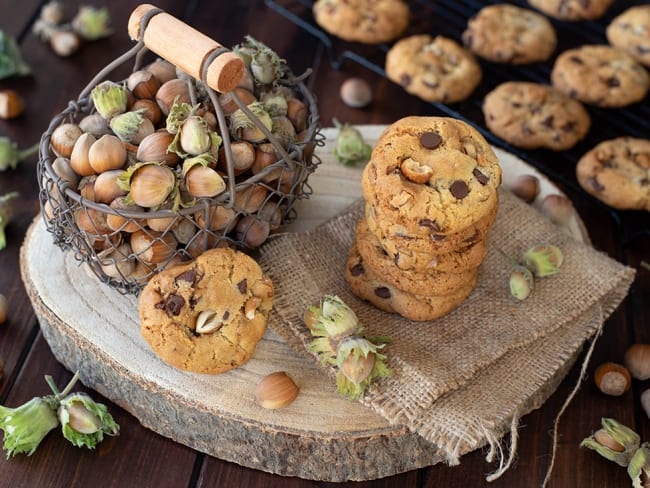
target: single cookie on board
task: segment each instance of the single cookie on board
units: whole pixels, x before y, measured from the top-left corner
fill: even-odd
[[[479,132],[468,124],[456,119],[445,117],[410,116],[399,120],[391,125],[382,133],[362,174],[362,187],[364,199],[377,215],[377,224],[381,226],[388,225],[399,235],[430,240],[441,240],[439,236],[450,236],[469,228],[495,212],[498,201],[498,187],[501,181],[501,170],[496,156],[491,147]]]
[[[633,58],[625,52],[606,45],[587,45],[565,51],[556,59],[551,75],[552,84],[566,95],[600,107],[622,107],[640,101],[645,97],[650,85],[650,77],[644,67]]]
[[[480,57],[497,63],[525,64],[547,60],[553,52],[557,43],[556,33],[552,25],[544,16],[530,10],[507,4],[497,4],[484,7],[475,15],[469,19],[467,27],[461,36],[465,46]]]
[[[381,275],[380,268],[392,269],[396,268],[402,272],[410,272],[425,274],[438,272],[451,273],[460,270],[471,270],[479,267],[485,257],[487,250],[487,238],[476,241],[472,244],[466,244],[455,248],[452,252],[434,255],[425,253],[418,253],[408,250],[409,241],[405,240],[401,245],[399,241],[391,243],[387,246],[395,252],[384,248],[383,242],[369,228],[368,220],[364,218],[364,221],[359,223],[357,229],[357,244],[360,254],[370,262],[370,266]],[[402,247],[406,250],[399,252]]]
[[[645,66],[650,67],[650,4],[646,4],[629,8],[611,21],[606,30],[606,35],[610,44],[625,51]]]
[[[401,0],[318,0],[313,6],[313,11],[316,22],[324,29],[330,33],[347,41],[356,41],[368,44],[374,44],[391,41],[400,36],[408,28],[410,17],[410,12],[408,4]]]
[[[345,272],[345,278],[354,294],[360,298],[369,302],[381,310],[391,313],[396,313],[408,319],[415,321],[424,321],[436,319],[449,313],[464,301],[472,292],[476,284],[476,277],[464,287],[449,295],[424,296],[408,293],[388,284],[380,278],[364,263],[363,258],[359,255],[355,245],[350,248],[350,253]]]
[[[622,137],[602,142],[582,156],[576,167],[576,173],[579,183],[586,191],[610,206],[619,209],[641,210],[650,211],[650,140],[627,137]]]
[[[385,282],[403,291],[419,295],[446,295],[452,293],[465,286],[473,280],[478,271],[478,267],[468,268],[458,268],[450,272],[439,271],[434,268],[421,271],[406,271],[397,267],[394,260],[383,249],[376,238],[369,230],[364,218],[357,223],[356,236],[356,247],[365,264],[377,275],[381,277]]]
[[[569,149],[586,135],[591,123],[589,114],[580,102],[569,97],[553,87],[537,83],[512,81],[503,83],[486,95],[483,105],[483,111],[487,126],[496,135],[516,146],[531,149],[543,147],[557,151]]]
[[[141,334],[154,351],[166,362],[180,369],[198,373],[217,374],[234,368],[244,363],[253,355],[256,345],[264,334],[269,313],[272,306],[273,286],[271,280],[265,276],[257,263],[244,253],[226,248],[208,250],[188,264],[167,269],[154,276],[143,289],[139,299],[139,311],[141,323]]]
[[[529,4],[550,16],[562,20],[570,21],[591,20],[601,18],[614,0],[528,0]]]
[[[451,39],[441,36],[433,38],[425,33],[404,38],[395,43],[386,56],[385,67],[388,78],[399,84],[408,92],[428,101],[451,103],[463,100],[472,93],[481,80],[482,72],[472,53],[468,51]]]

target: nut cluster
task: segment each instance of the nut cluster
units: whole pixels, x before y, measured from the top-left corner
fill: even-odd
[[[231,92],[217,95],[164,60],[158,60],[132,73],[125,82],[104,81],[93,88],[90,95],[94,110],[77,120],[66,119],[52,130],[49,143],[53,156],[51,181],[40,181],[48,194],[42,206],[47,224],[68,226],[71,219],[82,240],[66,239],[78,245],[95,273],[121,283],[140,287],[156,272],[181,260],[194,258],[209,248],[237,245],[249,249],[259,247],[285,220],[311,169],[314,131],[308,127],[315,119],[290,71],[271,49],[248,36],[234,51],[244,59],[247,68],[240,85]],[[75,189],[82,198],[80,205],[73,204],[63,188]],[[218,122],[217,111],[223,112],[226,124],[223,128]],[[65,205],[72,203],[72,216]]]

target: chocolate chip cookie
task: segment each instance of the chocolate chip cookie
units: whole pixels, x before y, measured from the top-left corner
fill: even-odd
[[[591,20],[601,18],[614,0],[528,0],[529,4],[546,14],[557,19],[569,21]]]
[[[482,75],[481,69],[471,53],[449,38],[438,36],[433,38],[425,33],[404,38],[395,43],[386,56],[385,68],[388,78],[399,84],[408,92],[428,101],[451,103],[463,100],[469,96],[480,82]]]
[[[626,209],[650,211],[650,140],[627,137],[622,137],[602,142],[582,156],[576,167],[576,173],[579,183],[586,191],[610,206],[619,209]]]
[[[556,33],[552,25],[544,16],[532,11],[507,4],[497,4],[484,7],[474,16],[469,19],[467,27],[461,36],[465,46],[480,57],[497,63],[525,64],[547,60],[553,52],[557,43]]]
[[[365,219],[361,219],[357,224],[356,235],[356,241],[357,250],[367,267],[388,284],[406,292],[419,295],[446,295],[466,286],[474,279],[478,271],[478,266],[453,269],[447,272],[439,270],[433,267],[422,270],[414,270],[406,271],[401,269],[396,265],[395,261],[381,246],[378,240],[369,230]]]
[[[551,75],[552,84],[566,95],[584,102],[602,107],[622,107],[640,101],[645,97],[650,86],[650,77],[644,67],[628,54],[623,51],[604,45],[586,45],[581,47],[564,51],[556,60]]]
[[[432,320],[444,316],[453,310],[470,295],[476,284],[476,277],[465,286],[450,294],[445,295],[425,296],[408,293],[387,283],[373,272],[366,264],[358,252],[355,244],[351,248],[345,272],[345,277],[353,293],[360,298],[369,302],[381,310],[391,313],[396,313],[408,319],[415,321],[423,321]]]
[[[498,160],[491,147],[479,132],[468,124],[459,120],[445,117],[426,117],[410,116],[397,121],[384,131],[377,142],[362,176],[362,189],[364,198],[376,213],[378,226],[385,228],[385,234],[395,233],[412,238],[423,238],[430,242],[440,241],[471,228],[494,213],[498,203],[498,187],[501,181],[501,171]],[[396,232],[387,232],[390,227]]]
[[[483,105],[483,111],[487,126],[496,135],[516,146],[531,149],[543,147],[558,151],[569,149],[586,135],[591,123],[589,114],[580,102],[571,98],[550,86],[529,82],[517,82],[513,81],[502,84],[486,95]]]
[[[650,4],[646,4],[629,8],[615,18],[607,27],[606,34],[609,43],[615,47],[624,50],[638,61],[648,67],[650,67]]]
[[[264,334],[269,313],[272,306],[273,286],[271,281],[252,258],[241,252],[226,248],[208,250],[189,264],[176,266],[165,270],[154,276],[143,289],[139,299],[139,312],[141,323],[141,334],[154,351],[165,361],[177,368],[193,372],[214,374],[223,372],[241,365],[251,357],[258,342]]]
[[[408,28],[410,17],[410,11],[407,3],[401,0],[317,0],[313,6],[313,12],[316,22],[329,33],[347,41],[356,41],[368,44],[374,44],[391,41],[400,36]]]

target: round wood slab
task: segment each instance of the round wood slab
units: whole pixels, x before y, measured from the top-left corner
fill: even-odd
[[[79,371],[82,382],[132,413],[146,427],[178,442],[221,459],[276,474],[326,481],[366,480],[380,478],[434,464],[443,460],[436,447],[401,426],[390,426],[386,420],[367,408],[339,397],[331,380],[310,361],[290,350],[278,336],[268,329],[257,347],[253,358],[241,367],[220,375],[199,375],[178,370],[160,360],[140,336],[137,300],[134,296],[124,296],[87,273],[70,252],[64,253],[54,246],[39,216],[32,225],[21,250],[21,272],[44,336],[57,359],[71,371]],[[309,181],[314,191],[312,198],[298,207],[299,218],[287,231],[306,230],[336,215],[361,196],[360,181],[361,169],[344,167],[334,161],[331,151],[336,129],[326,129],[328,144],[317,153],[324,161]],[[275,371],[286,371],[300,387],[300,394],[290,406],[277,410],[265,410],[254,403],[254,388],[263,377]],[[505,182],[524,172],[538,175],[542,182],[542,195],[560,192],[551,183],[522,162],[501,151]],[[385,126],[360,126],[366,142],[373,143]]]

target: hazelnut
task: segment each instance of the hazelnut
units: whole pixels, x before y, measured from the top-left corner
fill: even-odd
[[[366,106],[373,100],[372,91],[370,86],[364,79],[353,77],[355,78],[350,78],[343,82],[340,89],[340,95],[343,102],[348,106],[354,108],[361,108]]]
[[[14,90],[7,89],[0,91],[0,119],[12,119],[18,117],[23,111],[24,105],[22,97]]]
[[[294,401],[298,394],[299,390],[294,381],[288,376],[286,372],[280,371],[269,374],[263,378],[257,386],[255,390],[255,400],[257,404],[266,409],[277,409],[286,407]]]
[[[422,184],[428,183],[433,174],[433,169],[428,165],[419,163],[411,158],[406,158],[400,165],[400,169],[403,175],[409,180],[415,183]]]
[[[540,190],[538,178],[533,175],[525,174],[518,176],[509,189],[515,195],[527,203],[533,202],[539,193]]]
[[[634,379],[645,380],[650,378],[650,344],[632,344],[627,350],[624,357],[624,363]]]
[[[641,395],[640,398],[641,404],[648,418],[650,418],[650,389],[646,389]]]
[[[619,364],[611,362],[606,362],[599,366],[595,372],[595,384],[602,393],[613,396],[619,396],[626,392],[631,387],[631,377],[629,371],[623,366]]]
[[[625,447],[614,439],[605,429],[600,429],[593,434],[594,439],[601,445],[610,449],[617,452],[625,452]]]

